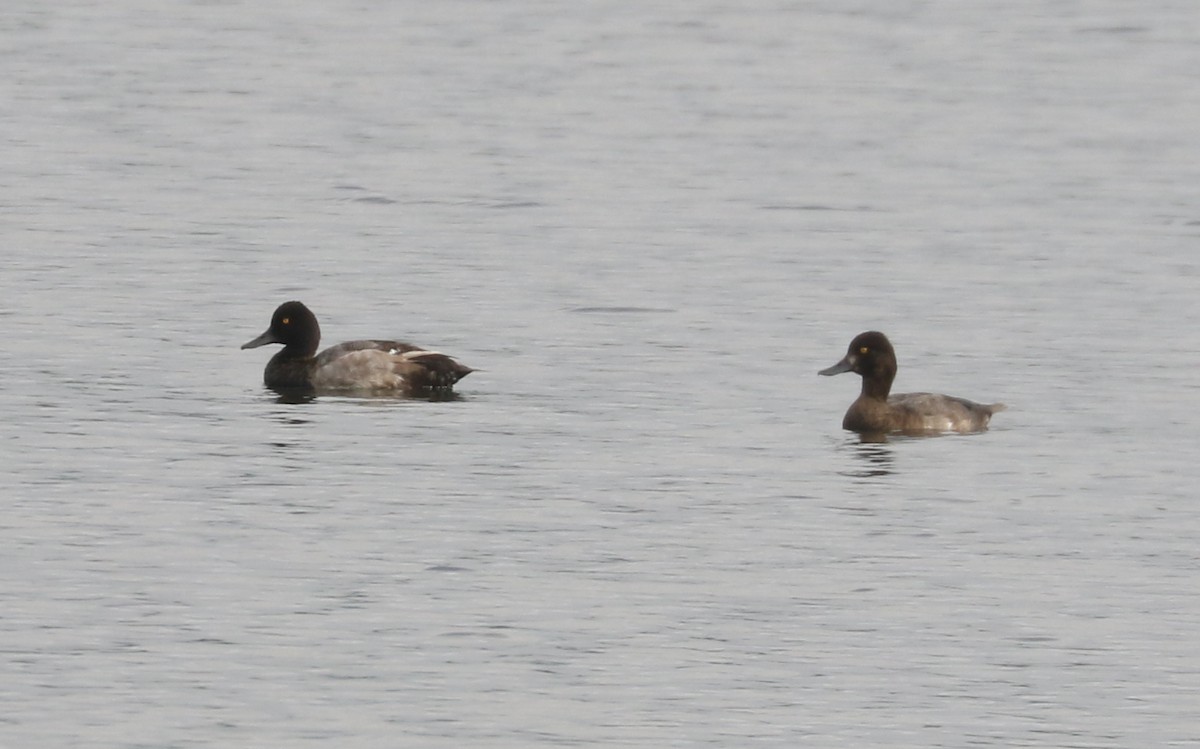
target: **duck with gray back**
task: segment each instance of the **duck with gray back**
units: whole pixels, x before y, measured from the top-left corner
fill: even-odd
[[[851,371],[862,376],[862,391],[844,415],[843,428],[866,436],[881,437],[888,434],[931,435],[949,432],[965,434],[985,431],[993,414],[1006,408],[1002,403],[981,404],[957,397],[928,393],[889,394],[898,368],[895,352],[885,334],[875,331],[860,333],[851,341],[846,355],[836,364],[818,373],[829,376]]]
[[[434,395],[451,393],[454,384],[474,370],[444,354],[394,340],[358,340],[338,344],[317,354],[320,338],[320,327],[314,314],[300,301],[289,301],[279,306],[273,314],[270,325],[264,333],[243,345],[242,349],[254,348],[269,344],[283,344],[284,348],[271,357],[264,371],[264,385],[278,392],[395,394],[400,395]]]

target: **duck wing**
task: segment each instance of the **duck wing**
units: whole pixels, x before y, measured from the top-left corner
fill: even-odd
[[[471,368],[440,352],[424,350],[415,347],[407,351],[392,353],[395,371],[413,388],[427,389],[448,389],[473,371]]]
[[[888,397],[888,405],[901,414],[901,421],[906,431],[951,431],[967,433],[986,429],[992,414],[1005,408],[1003,404],[980,404],[963,398],[933,393],[905,393]]]
[[[355,390],[419,392],[425,390],[447,390],[473,370],[441,352],[424,350],[414,345],[398,341],[382,340],[358,340],[339,344],[319,353],[314,362],[313,385],[321,390]]]

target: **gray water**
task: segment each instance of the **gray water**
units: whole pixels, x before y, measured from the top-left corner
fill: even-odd
[[[1200,352],[1200,19],[1192,1],[993,3],[909,2],[494,3],[141,2],[9,3],[0,18],[3,258],[1,281],[0,745],[7,747],[869,747],[1168,747],[1200,744],[1200,509],[1196,487]],[[320,317],[327,342],[386,335],[437,348],[476,368],[454,402],[334,398],[283,404],[260,384],[269,350],[239,351],[287,298],[304,299]],[[863,444],[839,428],[858,378],[818,378],[858,331],[884,329],[900,353],[899,390],[931,390],[1010,405],[983,435]]]

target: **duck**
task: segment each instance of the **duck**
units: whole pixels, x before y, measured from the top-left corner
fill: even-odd
[[[879,436],[896,433],[917,436],[926,436],[947,433],[971,434],[986,431],[992,415],[1007,408],[1003,403],[981,404],[959,397],[930,393],[889,394],[898,369],[895,351],[887,336],[877,331],[867,331],[858,335],[850,342],[846,355],[834,365],[819,371],[819,375],[830,376],[852,371],[862,376],[862,391],[844,415],[843,429],[864,435]]]
[[[450,393],[454,385],[474,370],[445,354],[395,340],[357,340],[337,344],[317,354],[320,338],[320,328],[315,314],[300,301],[289,301],[277,306],[266,332],[240,346],[244,350],[271,344],[283,344],[283,348],[270,359],[264,370],[264,385],[278,392],[327,393],[350,392],[407,395],[433,395]]]

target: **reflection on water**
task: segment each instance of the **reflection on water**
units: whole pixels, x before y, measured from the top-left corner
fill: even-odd
[[[884,439],[874,441],[864,437],[860,440],[853,440],[846,443],[855,459],[855,467],[840,472],[841,474],[855,478],[869,478],[890,475],[893,471],[894,454],[892,446]]]
[[[275,391],[279,394],[275,401],[277,404],[293,405],[311,402],[316,397],[314,393],[303,391]]]
[[[454,391],[433,390],[417,394],[393,392],[351,392],[323,396],[327,398],[334,397],[363,404],[385,404],[389,402],[407,402],[416,401],[439,402],[453,402],[465,399],[462,395]],[[286,405],[307,404],[317,399],[318,395],[310,390],[280,389],[273,391],[277,394],[276,403]]]

